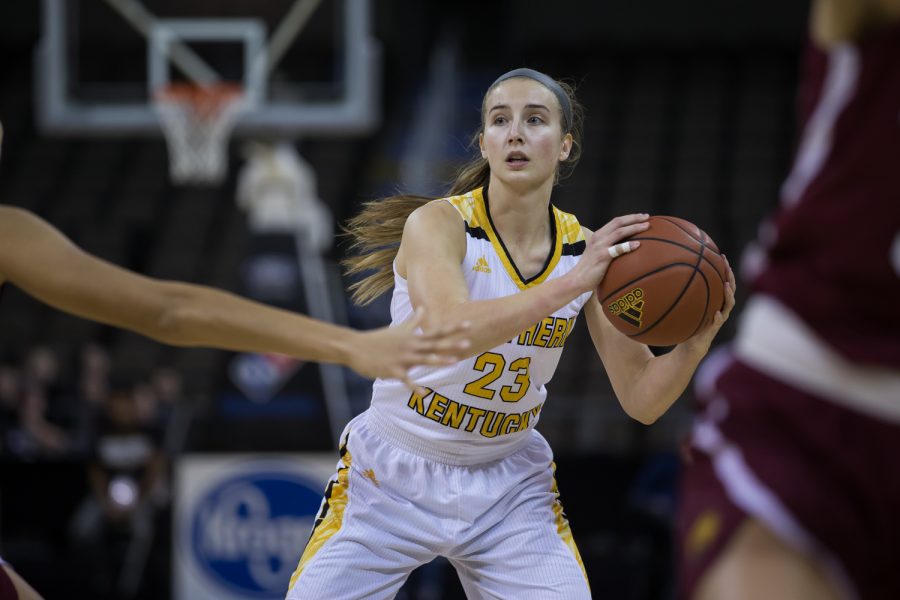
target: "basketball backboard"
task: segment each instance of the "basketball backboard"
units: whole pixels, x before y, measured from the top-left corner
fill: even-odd
[[[36,55],[37,75],[36,113],[41,128],[49,134],[160,135],[160,122],[153,108],[153,93],[170,82],[189,81],[200,83],[234,81],[244,88],[249,105],[237,122],[234,135],[306,136],[319,134],[348,135],[364,133],[376,127],[380,118],[380,50],[372,34],[371,0],[215,0],[43,0],[42,38]]]

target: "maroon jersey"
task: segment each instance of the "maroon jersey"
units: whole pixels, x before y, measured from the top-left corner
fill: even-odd
[[[760,245],[765,255],[748,252],[745,263],[754,290],[773,296],[788,307],[839,353],[851,360],[900,368],[900,26],[894,26],[889,32],[859,43],[838,45],[826,53],[810,44],[800,88],[800,114],[803,130],[792,171],[783,186],[779,211],[760,230]]]

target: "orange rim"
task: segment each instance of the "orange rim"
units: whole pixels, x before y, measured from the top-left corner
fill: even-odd
[[[176,106],[189,107],[195,116],[202,119],[214,116],[230,103],[243,96],[243,88],[237,84],[223,83],[204,85],[189,83],[170,83],[156,91],[155,100],[158,104]]]

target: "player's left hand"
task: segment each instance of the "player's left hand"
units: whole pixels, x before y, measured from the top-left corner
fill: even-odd
[[[720,329],[728,319],[735,305],[736,279],[734,274],[726,257],[723,255],[727,270],[726,281],[724,287],[725,296],[723,307],[714,314],[712,321],[700,329],[697,333],[682,344],[690,349],[695,350],[704,354],[708,351],[713,340]]]

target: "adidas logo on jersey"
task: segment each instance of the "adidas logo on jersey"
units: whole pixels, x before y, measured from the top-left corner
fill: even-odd
[[[482,257],[478,258],[475,264],[472,269],[473,271],[487,273],[491,273],[491,268],[490,268],[486,259],[483,255]]]

